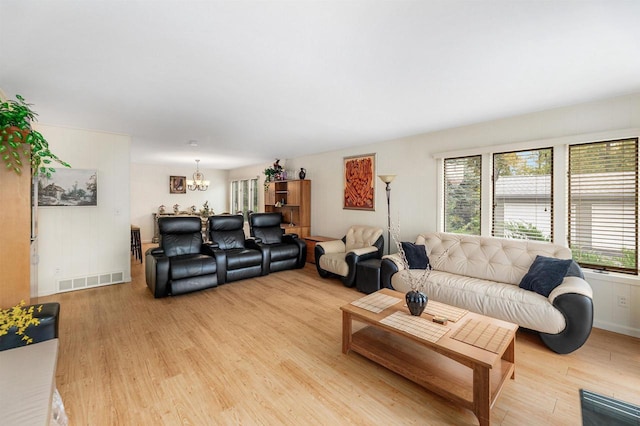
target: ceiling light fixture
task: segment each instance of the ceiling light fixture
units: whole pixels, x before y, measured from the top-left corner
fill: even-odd
[[[192,191],[198,190],[203,191],[207,190],[210,183],[207,179],[206,181],[203,173],[199,172],[199,159],[196,159],[196,170],[193,174],[193,179],[187,179],[187,188]]]

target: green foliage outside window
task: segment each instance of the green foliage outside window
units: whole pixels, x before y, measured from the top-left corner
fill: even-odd
[[[509,221],[505,223],[505,236],[512,239],[518,239],[550,242],[550,238],[546,236],[538,229],[533,224],[522,221]]]
[[[522,152],[510,152],[494,156],[494,172],[496,176],[526,176],[549,175],[552,170],[552,149],[542,149]]]
[[[617,268],[635,268],[637,256],[635,250],[623,249],[621,255],[597,253],[592,251],[584,251],[572,248],[572,256],[575,261],[582,265],[591,266],[595,269],[603,268],[607,266]]]
[[[445,230],[449,232],[476,235],[480,235],[480,222],[481,156],[468,157],[451,159],[445,159]]]

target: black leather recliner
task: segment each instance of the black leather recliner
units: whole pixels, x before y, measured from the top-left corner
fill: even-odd
[[[213,244],[213,249],[218,267],[218,284],[259,276],[265,274],[267,269],[263,265],[263,254],[252,240],[246,240],[244,232],[244,219],[242,215],[217,215],[209,217],[209,237]]]
[[[197,217],[160,217],[158,221],[159,232],[160,236],[159,247],[146,250],[146,282],[153,295],[157,298],[185,293],[217,286],[218,282],[216,259],[211,246],[203,244],[201,230],[201,219]]]
[[[263,252],[265,265],[267,269],[265,273],[274,272],[290,269],[301,268],[305,265],[306,259],[306,243],[295,234],[285,234],[281,226],[282,217],[281,213],[252,213],[249,218],[251,236],[255,238],[255,243],[259,249]]]

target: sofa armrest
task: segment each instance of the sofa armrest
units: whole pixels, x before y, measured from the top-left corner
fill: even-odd
[[[203,243],[201,246],[200,253],[206,255],[214,257],[215,255],[215,251],[219,249],[219,244],[214,242],[210,242],[208,243]]]
[[[158,247],[154,247],[147,250],[146,254],[148,255],[150,254],[155,256],[160,255],[164,255],[164,251],[162,248]]]
[[[383,259],[386,259],[394,264],[398,271],[406,269],[405,263],[403,261],[401,257],[398,253],[393,253],[395,254],[387,255],[383,256]]]
[[[351,250],[349,253],[352,253],[357,256],[361,256],[369,253],[376,252],[378,251],[377,247],[373,246],[367,246],[369,247],[365,247]]]
[[[307,249],[306,242],[302,239],[297,236],[297,234],[285,234],[283,237],[283,242],[291,244],[294,244],[298,246],[298,254],[295,268],[301,268],[305,266],[306,262]]]
[[[159,298],[167,296],[169,293],[169,260],[162,249],[153,248],[146,251],[146,255],[145,270],[146,282],[152,293],[155,298]]]
[[[561,312],[565,316],[566,327],[562,332],[555,334],[540,333],[541,340],[553,351],[560,354],[568,354],[580,348],[587,340],[591,332],[593,324],[593,311],[592,290],[589,284],[582,278],[570,276],[564,278],[563,282],[550,293],[549,299],[553,306]]]
[[[387,256],[384,256],[381,261],[380,276],[380,284],[381,288],[388,288],[394,290],[394,288],[391,283],[393,275],[399,271],[398,265]]]
[[[395,253],[390,255],[386,255],[382,257],[381,267],[380,274],[381,288],[387,288],[394,289],[391,282],[394,274],[405,269],[405,265],[399,253]]]
[[[549,295],[549,302],[553,304],[554,300],[559,296],[564,294],[573,293],[580,294],[592,299],[593,297],[593,293],[592,289],[588,283],[583,279],[578,277],[572,276],[567,276],[560,285],[555,288]]]
[[[355,284],[356,274],[357,270],[356,265],[360,262],[371,259],[379,259],[380,257],[377,247],[372,246],[359,249],[355,249],[347,253],[345,257],[345,260],[348,266],[348,275],[340,278],[344,285],[348,287],[353,287]]]
[[[263,239],[253,236],[245,239],[245,247],[250,249],[259,250],[262,255],[262,266],[261,268],[262,272],[261,274],[262,276],[270,274],[271,253],[268,245],[263,244]]]
[[[285,234],[282,236],[282,240],[283,242],[292,243],[297,239],[299,238],[298,234],[294,233]]]
[[[245,247],[248,248],[260,250],[262,245],[262,240],[258,238],[247,238],[249,239],[245,239]]]
[[[346,251],[346,246],[344,242],[340,240],[333,240],[329,241],[321,242],[316,243],[316,247],[320,247],[323,249],[323,253],[337,253]]]

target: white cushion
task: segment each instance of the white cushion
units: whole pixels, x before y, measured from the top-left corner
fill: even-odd
[[[517,286],[433,270],[430,275],[423,291],[430,299],[491,317],[511,322],[527,328],[546,333],[555,334],[563,331],[566,325],[564,316],[549,302],[548,298],[534,292],[522,289]],[[392,276],[392,285],[396,290],[404,293],[410,290],[406,274],[420,275],[421,270],[402,270]]]
[[[360,225],[355,225],[350,227],[346,234],[345,243],[347,252],[357,249],[374,245],[377,240],[382,234],[383,230],[377,227],[364,226]]]
[[[500,238],[435,232],[419,235],[415,244],[425,244],[428,250],[428,254],[432,268],[438,270],[466,276],[515,285],[519,284],[537,255],[565,259],[572,259],[571,251],[566,247],[554,244],[534,241],[506,239]]]
[[[326,253],[319,258],[319,264],[322,269],[344,277],[348,276],[349,270],[348,265],[345,259],[347,253],[343,252],[341,253]]]

